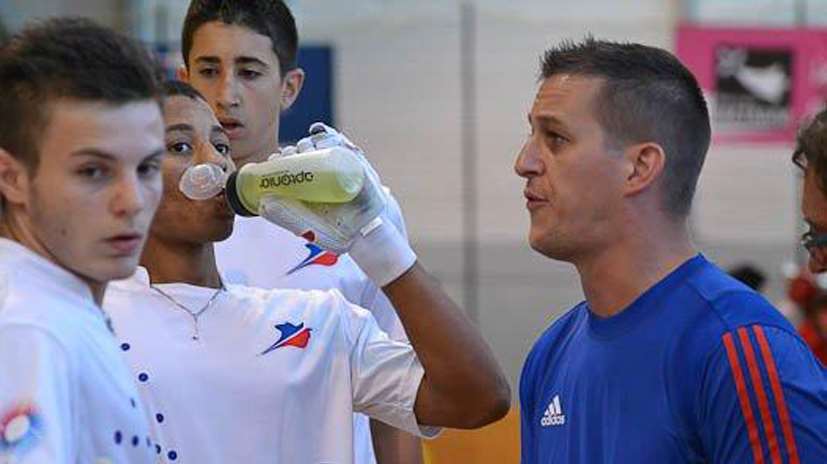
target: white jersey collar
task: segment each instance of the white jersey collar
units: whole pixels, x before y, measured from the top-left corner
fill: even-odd
[[[147,269],[142,266],[138,266],[134,274],[128,278],[114,283],[122,288],[128,288],[136,290],[145,290],[149,289],[153,286]],[[178,282],[176,283],[169,283],[157,284],[155,285],[162,288],[179,289],[188,289],[194,291],[208,291],[212,292],[216,288],[205,287],[184,283]],[[227,282],[223,275],[219,273],[221,280]]]
[[[138,266],[134,274],[125,282],[133,286],[137,286],[142,288],[146,288],[150,287],[151,283],[150,277],[146,268],[142,266]]]

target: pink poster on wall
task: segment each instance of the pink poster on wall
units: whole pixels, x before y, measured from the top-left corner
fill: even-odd
[[[827,29],[766,29],[701,27],[685,25],[678,28],[676,51],[681,60],[696,76],[709,102],[713,128],[713,137],[716,142],[731,143],[748,142],[753,143],[792,142],[801,121],[824,107],[827,94]]]

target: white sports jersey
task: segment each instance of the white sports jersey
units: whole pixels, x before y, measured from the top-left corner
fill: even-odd
[[[382,330],[395,340],[407,341],[407,336],[390,301],[347,254],[339,256],[318,247],[284,229],[274,225],[259,217],[237,217],[232,237],[215,245],[216,258],[219,269],[228,283],[242,284],[265,289],[338,289],[348,301],[370,310]],[[358,414],[354,418],[354,442],[357,464],[375,464],[375,460],[368,419]],[[404,221],[398,204],[392,195],[388,194],[387,215],[402,233],[407,236]]]
[[[13,241],[0,238],[0,464],[65,464],[150,463],[155,462],[148,426],[131,373],[120,354],[117,344],[87,285],[75,276]]]
[[[104,307],[111,315],[125,354],[139,381],[139,388],[152,420],[152,433],[167,461],[204,464],[215,463],[329,463],[344,464],[353,463],[352,412],[361,411],[411,433],[432,435],[436,430],[417,426],[413,406],[424,371],[410,345],[391,340],[378,328],[370,313],[347,302],[338,291],[263,290],[231,284],[198,319],[198,341],[193,339],[195,327],[192,316],[150,286],[147,271],[141,267],[132,279],[112,283],[107,291]],[[194,311],[204,307],[217,290],[185,284],[164,284],[156,286],[174,300]]]
[[[232,237],[215,245],[216,259],[220,271],[228,283],[241,284],[264,289],[284,289],[288,288],[328,290],[336,288],[351,302],[371,311],[380,328],[395,340],[407,341],[407,337],[392,305],[382,291],[370,280],[347,254],[338,256],[314,245],[286,230],[258,217],[237,217]],[[405,225],[398,203],[388,194],[387,216],[406,237]]]

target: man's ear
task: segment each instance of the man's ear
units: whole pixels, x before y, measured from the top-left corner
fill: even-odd
[[[281,110],[284,111],[288,109],[296,100],[302,88],[305,78],[305,72],[300,68],[296,68],[287,72],[283,79],[281,97]]]
[[[626,195],[634,195],[645,190],[655,183],[661,176],[665,167],[666,159],[666,155],[663,149],[660,145],[653,143],[643,143],[627,147],[624,151],[624,156],[628,162],[628,172],[625,182],[625,191]]]
[[[3,148],[0,148],[0,193],[5,199],[7,203],[27,205],[29,196],[30,181],[28,170],[20,161]]]
[[[175,77],[177,80],[189,83],[189,79],[188,70],[186,66],[187,65],[181,64],[176,68],[175,73]]]

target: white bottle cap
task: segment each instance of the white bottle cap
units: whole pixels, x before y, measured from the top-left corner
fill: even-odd
[[[179,189],[184,195],[193,200],[206,200],[215,196],[222,192],[226,184],[227,174],[220,166],[212,163],[205,163],[191,166],[186,169],[179,182]]]

